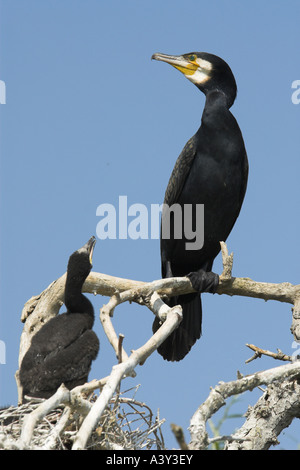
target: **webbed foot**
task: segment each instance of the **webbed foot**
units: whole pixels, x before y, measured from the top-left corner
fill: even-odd
[[[197,292],[206,292],[215,293],[219,284],[219,275],[212,272],[207,272],[201,269],[199,270],[194,272],[190,272],[187,276],[190,280],[193,287]]]

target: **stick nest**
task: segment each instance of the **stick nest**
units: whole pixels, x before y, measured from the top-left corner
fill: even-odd
[[[86,449],[91,450],[164,450],[165,448],[161,427],[165,420],[154,414],[148,406],[132,397],[125,396],[126,391],[121,394],[116,394],[110,401],[97,426],[90,436]],[[82,414],[70,410],[69,406],[61,405],[47,414],[43,419],[36,424],[29,448],[33,450],[70,450],[83,418]],[[0,410],[0,449],[23,450],[20,439],[24,418],[35,410],[41,405],[42,400],[33,399],[19,406],[11,406]],[[96,401],[97,397],[94,393],[87,399],[92,403]],[[138,386],[131,390],[137,390]]]

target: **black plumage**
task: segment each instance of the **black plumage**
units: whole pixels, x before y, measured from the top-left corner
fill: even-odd
[[[195,230],[197,204],[204,204],[204,243],[201,249],[193,250],[187,249],[186,243],[191,241],[186,238],[182,227],[183,238],[176,239],[174,235],[176,221],[172,218],[170,237],[165,239],[161,234],[161,260],[163,277],[183,276],[188,275],[194,288],[199,292],[215,292],[219,281],[218,276],[211,272],[214,260],[220,250],[220,241],[225,241],[230,233],[239,214],[246,190],[248,174],[248,162],[242,134],[236,120],[229,109],[236,98],[237,89],[234,75],[226,62],[215,55],[199,52],[173,56],[155,53],[152,58],[167,62],[179,70],[206,95],[206,99],[200,127],[194,136],[188,141],[176,162],[166,190],[164,203],[169,206],[179,203],[183,213],[187,204],[192,204],[192,223]],[[200,294],[196,293],[170,299],[170,305],[182,304],[183,310],[183,319],[180,325],[160,347],[158,351],[166,360],[179,361],[188,353],[195,342],[201,335],[202,311]],[[191,104],[181,103],[178,99],[178,108],[186,113]],[[161,325],[156,318],[153,324],[153,332]],[[162,233],[165,222],[163,209],[162,220]]]
[[[99,349],[99,339],[92,329],[94,321],[94,309],[87,297],[82,294],[83,285],[92,268],[92,255],[96,240],[93,236],[83,247],[73,253],[69,258],[65,288],[65,305],[67,309],[66,313],[60,314],[50,320],[33,336],[31,344],[22,361],[19,374],[21,384],[23,388],[23,395],[46,398],[52,395],[62,383],[70,389],[87,381],[92,362],[97,356]]]

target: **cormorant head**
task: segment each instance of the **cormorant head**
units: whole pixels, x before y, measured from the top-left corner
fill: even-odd
[[[81,281],[82,279],[82,284],[90,272],[92,268],[92,259],[94,247],[96,242],[96,239],[93,235],[86,244],[71,255],[69,259],[67,272],[69,280],[75,280]]]
[[[221,58],[212,54],[201,52],[193,52],[177,56],[156,53],[152,55],[152,59],[167,62],[173,66],[181,72],[205,94],[213,90],[218,90],[223,92],[227,96],[228,107],[231,107],[236,97],[237,89],[235,78],[228,64]]]

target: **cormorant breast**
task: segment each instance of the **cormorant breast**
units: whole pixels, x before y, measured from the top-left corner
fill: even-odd
[[[81,248],[73,253],[69,258],[65,288],[65,305],[67,309],[66,313],[60,314],[50,320],[33,336],[31,344],[22,361],[19,374],[21,384],[23,388],[23,395],[45,398],[50,397],[62,383],[70,389],[87,381],[92,362],[97,356],[99,349],[99,339],[92,329],[94,321],[94,309],[87,297],[82,294],[82,287],[92,268],[92,258],[94,246],[96,241],[95,237],[91,237],[89,241]]]

